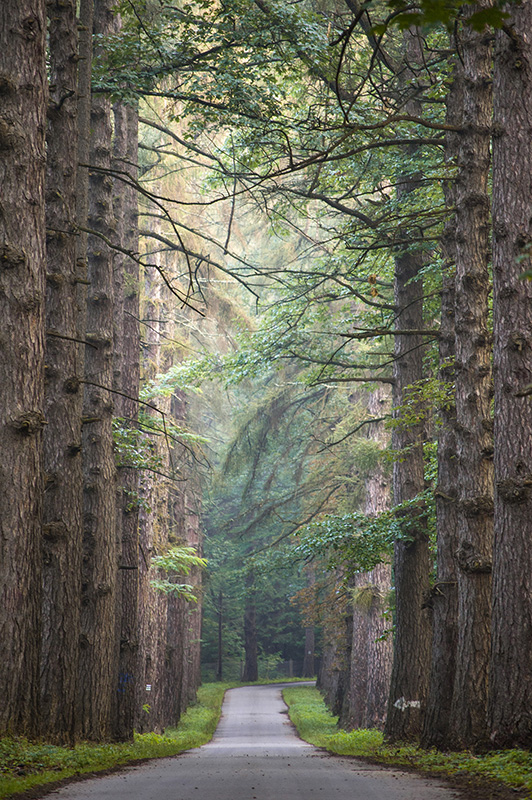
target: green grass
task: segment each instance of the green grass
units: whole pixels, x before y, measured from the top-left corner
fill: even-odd
[[[176,728],[167,730],[164,735],[149,733],[135,736],[134,742],[128,743],[96,745],[84,742],[72,748],[56,746],[44,743],[36,743],[20,738],[10,738],[0,739],[0,796],[2,800],[38,786],[42,786],[68,777],[105,770],[138,760],[175,755],[185,750],[201,746],[210,740],[218,723],[225,690],[236,684],[218,683],[203,685],[198,691],[198,701],[185,712]]]
[[[343,731],[337,728],[337,718],[330,715],[318,690],[308,687],[284,689],[283,694],[290,716],[303,740],[337,754],[355,756],[392,766],[413,768],[417,770],[452,776],[466,775],[496,782],[520,791],[526,791],[528,797],[532,798],[532,754],[528,751],[514,749],[478,755],[467,751],[443,753],[434,749],[424,750],[414,745],[394,746],[384,745],[382,732],[374,730]]]
[[[72,748],[32,742],[22,738],[0,738],[0,800],[11,797],[26,791],[73,776],[107,770],[139,760],[171,756],[206,743],[211,739],[219,720],[224,694],[227,689],[249,684],[217,682],[203,685],[198,691],[197,702],[184,713],[176,729],[167,729],[163,735],[151,733],[136,735],[132,743],[103,744],[81,743]],[[272,680],[256,683],[275,683],[280,681]],[[281,682],[297,682],[296,678]]]
[[[289,683],[297,684],[311,681],[315,681],[315,678],[287,677],[276,677],[272,678],[266,678],[251,682],[237,682],[230,684],[231,688],[247,686],[270,685]]]
[[[132,743],[98,745],[82,743],[73,748],[31,742],[20,738],[0,739],[0,800],[68,777],[106,770],[139,760],[175,755],[208,742],[216,729],[225,690],[242,684],[228,683],[213,683],[202,686],[198,692],[198,702],[187,710],[176,728],[167,730],[163,736],[152,733],[137,735]],[[311,687],[296,687],[284,689],[283,695],[290,708],[290,716],[304,740],[337,754],[356,756],[392,766],[414,768],[418,770],[449,775],[465,775],[494,781],[527,793],[532,799],[532,756],[528,751],[518,750],[498,751],[480,756],[467,752],[444,753],[434,750],[425,751],[412,745],[385,746],[380,731],[364,730],[349,732],[338,730],[337,719],[329,713],[318,691]]]

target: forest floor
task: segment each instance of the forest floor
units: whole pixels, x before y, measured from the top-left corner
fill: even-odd
[[[177,755],[189,749],[200,747],[211,739],[220,719],[221,708],[226,690],[242,684],[234,682],[205,683],[198,691],[197,702],[183,714],[176,728],[169,728],[161,735],[155,733],[135,734],[134,742],[96,744],[87,742],[82,742],[73,747],[53,745],[45,741],[34,742],[20,737],[0,738],[0,800],[15,797],[19,800],[30,800],[67,783],[74,779],[97,774],[109,774],[130,764]]]
[[[442,753],[434,750],[426,751],[414,746],[385,746],[378,731],[340,731],[336,719],[329,713],[318,691],[310,687],[285,688],[283,696],[289,707],[290,717],[301,738],[330,753],[360,759],[368,763],[385,765],[442,779],[468,800],[516,800],[532,798],[532,756],[528,751],[518,750],[503,751],[479,755],[466,752]],[[38,797],[83,776],[110,774],[129,765],[167,756],[172,756],[202,745],[211,739],[219,721],[221,705],[226,690],[237,684],[204,684],[198,692],[198,702],[184,714],[177,728],[165,731],[164,735],[150,734],[136,735],[133,743],[96,745],[83,742],[73,748],[55,746],[44,742],[36,743],[21,739],[0,739],[0,800],[13,797],[22,800]]]
[[[279,798],[290,800],[402,800],[458,800],[456,792],[440,780],[398,769],[366,764],[359,760],[339,756],[333,757],[301,739],[288,718],[286,704],[282,701],[281,691],[287,684],[269,685],[248,685],[233,689],[225,694],[220,723],[211,742],[200,748],[192,749],[173,758],[154,759],[148,763],[131,765],[114,774],[74,782],[53,792],[55,800],[154,800],[242,800],[273,800]]]
[[[219,720],[224,693],[233,683],[204,684],[199,690],[197,703],[184,712],[177,728],[166,730],[163,735],[152,733],[136,735],[133,742],[100,744],[83,742],[73,747],[62,747],[43,742],[33,742],[20,738],[0,738],[0,800],[15,797],[19,800],[26,800],[39,796],[81,776],[110,773],[129,764],[175,755],[191,748],[199,747],[211,739]]]
[[[530,800],[532,796],[532,753],[519,749],[476,754],[468,751],[452,752],[441,752],[434,749],[425,750],[415,745],[385,745],[381,731],[373,730],[344,731],[337,728],[337,718],[330,713],[317,689],[298,687],[284,690],[283,697],[289,708],[289,715],[301,738],[334,755],[348,756],[374,764],[384,765],[433,777],[443,780],[468,800]]]

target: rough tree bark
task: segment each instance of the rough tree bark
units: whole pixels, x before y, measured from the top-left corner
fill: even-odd
[[[385,619],[384,614],[391,585],[391,567],[388,559],[371,571],[354,576],[355,599],[353,607],[353,624],[349,684],[340,719],[343,728],[383,728],[386,716],[393,651],[392,640],[385,632],[390,623]],[[366,481],[365,514],[375,515],[384,511],[389,504],[389,483],[379,463],[374,473]],[[368,403],[368,412],[377,417],[382,417],[383,405],[387,405],[387,392],[382,387],[371,394]],[[368,437],[384,446],[387,438],[382,426],[373,422],[367,429]]]
[[[139,714],[136,725],[137,731],[160,730],[176,723],[184,704],[185,662],[184,628],[186,617],[186,605],[181,598],[156,591],[149,583],[156,575],[151,565],[151,556],[165,553],[170,545],[186,543],[184,491],[182,482],[177,484],[169,478],[155,477],[148,471],[142,475],[141,491],[143,502],[139,514],[140,569],[139,574],[139,646],[142,676],[137,689],[137,699]],[[144,337],[144,371],[146,379],[153,377],[171,367],[171,351],[162,354],[161,345],[169,334],[162,321],[166,316],[166,299],[156,272],[149,268],[144,275],[144,287],[145,304],[141,315],[147,322]],[[170,440],[164,436],[156,435],[149,439],[153,454],[159,462],[158,471],[167,475],[173,472],[175,455]],[[183,412],[180,399],[177,395],[170,398],[158,397],[155,402],[158,408],[166,414],[168,419],[176,416],[179,420]],[[149,260],[169,272],[173,269],[171,263],[165,263],[161,254],[154,254]],[[148,409],[153,426],[160,429],[163,424],[162,415]]]
[[[490,213],[488,191],[492,105],[491,68],[491,32],[476,32],[465,23],[461,38],[461,53],[464,75],[464,99],[456,193],[455,388],[457,456],[454,477],[458,490],[457,523],[458,636],[455,679],[449,726],[452,745],[461,748],[474,745],[478,740],[485,738],[491,607],[491,569],[493,534],[493,452],[491,413],[491,339],[488,327]]]
[[[164,705],[162,722],[164,727],[169,726],[175,726],[179,720],[183,705],[183,689],[186,665],[184,657],[183,638],[186,614],[186,602],[181,598],[169,595],[167,599],[167,619],[164,670],[162,676],[162,691],[164,699]]]
[[[426,526],[420,513],[422,509],[417,509],[415,519],[408,513],[408,538],[397,540],[394,549],[394,578],[396,597],[396,632],[394,642],[394,654],[387,719],[385,733],[389,740],[415,740],[420,736],[427,692],[430,658],[431,631],[428,611],[425,607],[429,591],[430,559]],[[422,423],[407,428],[397,427],[392,434],[392,447],[395,452],[404,454],[400,462],[394,463],[394,501],[396,505],[412,499],[424,491]],[[397,318],[402,329],[420,330],[423,325],[423,283],[415,278],[421,266],[421,258],[416,254],[407,254],[396,259],[396,303],[399,310]],[[414,335],[395,337],[395,366],[394,405],[396,409],[407,397],[406,388],[423,377],[422,349],[422,337]]]
[[[187,577],[187,582],[198,589],[196,593],[198,599],[197,603],[186,602],[184,610],[183,653],[183,682],[181,696],[181,711],[185,710],[196,698],[197,690],[201,683],[201,636],[202,614],[202,595],[201,588],[203,576],[202,571],[195,567]],[[200,556],[203,552],[203,536],[200,521],[199,496],[198,487],[194,485],[194,481],[191,475],[191,480],[187,481],[185,488],[184,508],[185,512],[184,521],[186,545],[193,547]]]
[[[140,492],[141,500],[139,511],[139,679],[136,685],[137,707],[136,730],[142,732],[161,729],[162,703],[160,699],[161,690],[160,665],[165,662],[158,636],[158,630],[163,631],[166,639],[167,611],[167,598],[156,592],[149,582],[154,576],[151,567],[151,554],[161,546],[162,536],[156,517],[159,504],[159,496],[154,475],[144,471],[141,476]],[[161,312],[162,306],[161,285],[154,270],[148,269],[144,271],[143,306],[140,317],[150,321],[143,332],[143,361],[141,367],[145,380],[153,378],[162,371],[161,352],[162,333]],[[145,437],[145,446],[155,455],[159,454],[157,438]],[[145,409],[154,426],[161,424],[161,416],[149,409]],[[160,253],[151,257],[151,263],[158,264],[161,258]],[[158,408],[162,405],[158,398]],[[161,452],[162,460],[166,452]]]
[[[532,661],[529,657],[532,638],[532,443],[531,385],[532,377],[532,283],[520,277],[525,269],[531,270],[530,248],[532,240],[530,201],[532,194],[532,140],[530,136],[532,113],[532,1],[526,0],[519,4],[507,6],[508,17],[503,30],[496,33],[494,82],[493,202],[494,326],[495,435],[495,487],[492,647],[490,681],[489,719],[492,741],[496,747],[532,746]]]
[[[199,657],[201,606],[187,601],[177,596],[168,596],[168,618],[164,683],[165,707],[165,725],[175,725],[185,709],[195,698],[200,674]],[[190,484],[194,482],[192,478],[184,482],[173,482],[168,488],[169,514],[169,529],[168,540],[170,545],[183,544],[194,547],[201,554],[201,544],[199,534],[198,518],[189,501]],[[173,393],[170,410],[172,419],[179,424],[185,424],[187,413],[186,397],[184,392],[178,390]],[[182,449],[178,445],[173,448],[172,460],[174,464],[181,462],[180,471],[184,473],[186,461]],[[198,571],[194,569],[186,578],[186,582],[191,585],[197,585],[202,581]],[[183,576],[174,576],[181,581]]]
[[[458,611],[456,565],[457,535],[457,490],[455,478],[456,446],[455,430],[456,412],[454,401],[443,405],[439,413],[440,426],[438,437],[438,476],[435,494],[437,539],[436,580],[431,593],[433,636],[429,691],[422,740],[424,747],[442,746],[447,742],[455,673]],[[456,229],[454,213],[450,215],[442,239],[442,249],[445,260],[442,282],[441,314],[439,348],[439,380],[448,386],[454,386],[455,331],[454,327],[455,293]],[[458,127],[461,123],[463,99],[462,61],[457,60],[447,99],[447,124]],[[445,160],[448,165],[456,164],[460,135],[455,131],[446,133]],[[455,181],[451,179],[444,186],[446,204],[450,210],[455,207]]]
[[[78,158],[76,201],[77,242],[78,290],[78,306],[77,310],[78,326],[78,339],[84,340],[86,329],[87,240],[89,184],[88,166],[90,158],[90,131],[92,62],[93,54],[92,36],[94,17],[94,0],[79,0],[78,74],[77,85],[77,136]]]
[[[45,425],[43,441],[44,468],[47,476],[43,507],[43,613],[41,680],[41,731],[48,741],[72,741],[75,737],[74,711],[77,686],[81,580],[82,496],[81,431],[82,393],[79,381],[83,371],[76,311],[78,286],[77,281],[76,202],[78,154],[77,139],[77,77],[78,43],[76,3],[67,1],[48,3],[50,77],[51,93],[48,113],[46,199],[47,259]]]
[[[347,729],[370,728],[383,729],[386,717],[392,659],[392,640],[385,636],[386,621],[383,615],[386,605],[386,595],[390,590],[391,576],[390,564],[383,563],[370,572],[357,575],[354,581],[355,601],[353,610],[349,681],[340,717],[340,725]]]
[[[0,373],[0,494],[2,506],[0,517],[0,639],[3,644],[0,666],[0,734],[35,735],[38,731],[40,625],[42,468],[41,455],[43,416],[45,253],[44,186],[45,174],[45,135],[47,98],[45,48],[46,21],[44,0],[5,0],[0,6],[0,170],[2,189],[0,204],[0,313],[2,318]]]
[[[396,632],[394,640],[394,654],[385,735],[390,740],[417,740],[421,734],[427,694],[430,663],[431,631],[429,613],[425,606],[429,591],[430,559],[428,537],[421,510],[406,513],[405,520],[408,524],[408,538],[396,540],[394,551],[394,578],[396,597]],[[402,456],[394,461],[393,478],[393,498],[396,505],[413,499],[424,491],[424,471],[423,452],[424,426],[422,422],[406,427],[399,424],[392,432],[392,449]],[[396,310],[395,321],[397,330],[420,331],[424,328],[423,311],[423,283],[419,275],[424,262],[423,253],[418,249],[399,253],[395,260],[395,281],[394,298]],[[394,416],[402,403],[408,402],[408,387],[424,378],[423,360],[424,344],[423,336],[418,333],[395,334],[393,400]],[[408,62],[414,65],[422,63],[418,31],[407,31],[405,35]],[[411,174],[403,177],[399,192],[404,198],[417,189],[417,176]],[[418,101],[410,100],[406,103],[410,113],[421,114]],[[417,145],[413,145],[410,158],[414,157]]]
[[[115,471],[112,428],[113,402],[110,390],[113,379],[113,259],[111,249],[101,237],[111,238],[113,229],[112,202],[112,179],[107,172],[111,165],[111,123],[110,102],[104,94],[94,94],[92,99],[91,126],[89,229],[95,232],[89,235],[88,252],[87,345],[85,353],[85,382],[83,444],[84,493],[81,635],[79,692],[79,715],[82,737],[101,741],[111,736],[111,703],[116,688],[117,652],[115,629],[115,614],[117,571]],[[94,17],[94,33],[103,35],[111,30],[113,18],[109,0],[96,0]]]
[[[351,655],[353,614],[351,606],[343,596],[338,603],[337,589],[342,581],[342,575],[334,577],[323,606],[324,610],[322,618],[323,641],[322,654],[317,684],[333,714],[340,715],[348,687],[348,680]]]
[[[123,465],[119,468],[117,494],[117,533],[119,553],[119,566],[117,596],[117,634],[119,642],[118,684],[116,696],[116,706],[113,713],[114,737],[118,740],[132,739],[136,712],[136,682],[139,676],[138,661],[138,579],[139,559],[138,526],[139,470]],[[115,317],[114,346],[114,361],[115,415],[123,420],[123,424],[135,438],[138,428],[138,401],[140,378],[139,296],[139,268],[136,260],[121,253],[115,257],[114,269]],[[136,107],[117,103],[114,107],[114,144],[113,167],[119,173],[126,173],[135,181],[138,176],[138,113]],[[138,253],[138,200],[136,190],[119,177],[115,180],[113,209],[116,223],[116,236],[121,247],[133,253]]]

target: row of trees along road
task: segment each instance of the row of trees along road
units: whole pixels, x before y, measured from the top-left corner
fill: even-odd
[[[1,250],[1,300],[4,323],[1,366],[2,421],[1,636],[2,646],[0,731],[4,734],[42,735],[53,741],[128,739],[135,728],[157,730],[176,722],[198,687],[200,611],[177,576],[192,569],[190,585],[199,584],[197,551],[202,551],[195,481],[185,482],[196,444],[186,439],[185,401],[156,405],[139,401],[139,374],[149,377],[161,368],[160,327],[155,323],[141,339],[139,319],[149,317],[160,260],[139,274],[137,174],[138,110],[91,88],[93,56],[102,48],[101,38],[119,25],[109,2],[81,2],[78,22],[75,2],[30,2],[5,2],[0,13],[2,109],[0,113],[2,177]]]
[[[155,593],[147,578],[150,557],[177,543],[199,545],[197,439],[184,430],[190,385],[217,379],[245,387],[242,414],[224,456],[217,453],[208,522],[213,554],[219,532],[247,566],[240,574],[249,642],[259,584],[276,558],[312,561],[307,587],[298,586],[307,629],[320,620],[324,642],[322,685],[346,725],[381,724],[390,740],[421,740],[425,746],[531,745],[530,621],[532,432],[530,428],[530,144],[527,121],[532,103],[531,1],[506,6],[419,3],[415,10],[398,2],[359,6],[355,0],[315,0],[291,5],[271,0],[229,0],[225,4],[127,2],[117,15],[106,2],[82,2],[79,31],[71,3],[49,4],[48,54],[44,1],[27,0],[2,5],[0,156],[3,170],[1,298],[4,323],[2,373],[2,637],[7,655],[1,668],[2,731],[60,738],[127,736],[140,721],[138,708],[155,659],[159,663],[161,698],[188,697],[198,679],[197,658],[181,658],[199,632],[184,632],[185,600]],[[391,557],[393,562],[393,655],[382,631]],[[231,325],[245,303],[240,286],[249,288],[263,308],[254,321]],[[112,429],[116,413],[121,503],[117,511]],[[392,497],[388,501],[384,417],[391,431]],[[266,219],[274,237],[262,251],[257,231]],[[232,281],[232,303],[215,290],[220,279]],[[186,348],[203,351],[203,359],[182,364]],[[146,387],[139,401],[139,362]],[[276,250],[279,237],[294,244]],[[200,413],[198,433],[210,414]]]

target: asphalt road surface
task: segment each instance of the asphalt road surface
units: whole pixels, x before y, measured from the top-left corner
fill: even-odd
[[[352,759],[330,756],[297,738],[289,720],[279,685],[240,688],[227,691],[221,720],[213,740],[207,745],[172,758],[158,759],[142,765],[130,767],[110,776],[92,779],[69,785],[52,793],[49,797],[65,800],[454,800],[458,795],[437,782],[397,771],[381,768]]]

